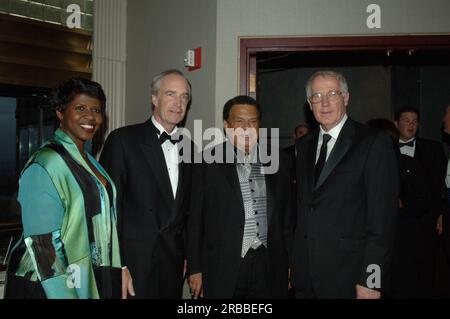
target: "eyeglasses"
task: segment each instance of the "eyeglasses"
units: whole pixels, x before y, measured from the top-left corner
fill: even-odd
[[[337,101],[338,99],[342,94],[342,92],[334,90],[330,90],[332,91],[329,91],[325,94],[323,94],[319,92],[311,95],[308,99],[309,102],[313,104],[315,104],[319,103],[323,101],[324,96],[326,96],[329,101]]]

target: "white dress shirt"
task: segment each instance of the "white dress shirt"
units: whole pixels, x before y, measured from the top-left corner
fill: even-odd
[[[323,135],[328,133],[331,137],[332,138],[328,141],[327,148],[327,153],[326,160],[328,160],[328,158],[336,142],[341,130],[345,123],[348,117],[346,113],[344,115],[340,122],[334,127],[329,131],[327,133],[320,125],[320,130],[317,148],[316,153],[316,164],[317,162],[320,154],[320,150],[323,142]]]
[[[175,145],[168,140],[161,144],[169,176],[174,198],[175,198],[178,184],[178,166],[179,162],[178,151],[178,146],[176,143]],[[160,134],[165,131],[161,124],[157,122],[153,115],[151,121],[159,131],[158,137],[159,139]],[[171,136],[174,135],[178,129],[176,126],[171,133],[166,132]]]
[[[406,145],[399,148],[401,154],[406,155],[412,157],[414,157],[415,151],[416,141],[414,141],[414,143],[412,147]],[[399,140],[400,143],[407,143],[415,139],[415,137],[412,138],[408,140],[404,141],[400,139]]]

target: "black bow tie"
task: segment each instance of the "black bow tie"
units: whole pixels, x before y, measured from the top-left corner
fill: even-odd
[[[414,142],[415,140],[414,139],[406,143],[398,142],[399,149],[400,148],[402,148],[404,146],[414,147]]]
[[[176,145],[175,144],[181,141],[183,136],[181,135],[177,138],[179,139],[174,138],[165,132],[164,132],[160,135],[159,139],[161,144],[162,144],[167,140],[169,140],[172,144]]]

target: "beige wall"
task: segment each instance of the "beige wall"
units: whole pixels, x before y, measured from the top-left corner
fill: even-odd
[[[291,36],[362,35],[391,34],[450,33],[450,1],[446,0],[253,0],[191,0],[187,1],[171,0],[128,0],[127,27],[127,83],[125,119],[127,124],[141,122],[150,115],[149,87],[152,76],[167,68],[183,68],[183,60],[186,49],[203,46],[203,66],[201,70],[187,73],[192,82],[194,99],[191,112],[188,117],[187,127],[191,128],[194,119],[204,119],[204,127],[222,126],[221,112],[224,102],[239,93],[239,37],[249,37],[270,36],[274,37]],[[367,29],[366,22],[368,15],[366,9],[371,2],[381,5],[382,29]]]
[[[214,125],[215,82],[216,64],[216,0],[191,0],[187,1],[171,0],[128,0],[127,49],[127,92],[125,118],[127,124],[139,123],[147,119],[151,115],[150,92],[150,85],[152,77],[165,69],[176,68],[185,71],[183,59],[187,50],[202,47],[203,65],[200,70],[185,73],[190,80],[193,87],[193,101],[186,127],[192,128],[193,119],[203,119],[205,127]]]
[[[239,93],[238,69],[239,61],[239,37],[268,36],[293,36],[350,35],[428,33],[450,33],[450,1],[444,0],[290,0],[217,0],[217,57],[216,80],[216,124],[221,125],[221,110],[225,101],[231,97]],[[366,7],[372,3],[380,4],[382,22],[381,29],[368,29],[366,25],[367,16]]]

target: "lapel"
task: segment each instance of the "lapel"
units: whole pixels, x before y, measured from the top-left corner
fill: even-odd
[[[306,162],[307,167],[306,172],[299,170],[302,168],[298,167],[298,172],[301,172],[305,173],[307,179],[306,181],[306,185],[308,185],[309,189],[313,190],[314,189],[315,177],[314,171],[315,167],[316,156],[317,146],[320,129],[316,129],[312,134],[306,150],[306,158],[307,164]]]
[[[424,162],[424,160],[426,157],[424,153],[425,153],[425,151],[423,147],[423,145],[420,139],[416,137],[415,146],[414,158],[420,161]]]
[[[334,146],[324,166],[317,182],[315,186],[316,191],[324,182],[339,163],[350,148],[354,133],[354,125],[351,119],[348,118],[342,129]]]
[[[274,200],[274,185],[275,179],[274,174],[265,174],[266,193],[267,223],[267,228],[269,229],[272,220],[274,204],[273,202]],[[266,164],[269,165],[271,164]]]
[[[218,148],[223,147],[223,164],[212,164],[217,166],[219,170],[223,170],[225,176],[233,193],[242,212],[245,211],[239,180],[236,165],[236,163],[226,163],[227,157],[227,152],[234,152],[234,147],[231,145],[226,145],[230,142],[225,142],[218,146]],[[241,214],[239,211],[239,218],[244,220],[246,214]],[[232,158],[230,154],[229,158],[235,159],[234,154],[233,154]]]
[[[159,187],[162,191],[163,197],[167,204],[172,207],[174,202],[173,193],[167,168],[165,161],[164,155],[162,150],[161,145],[157,136],[157,130],[154,126],[150,118],[144,125],[144,139],[142,144],[140,145],[143,152],[145,158],[149,164],[153,173],[155,177],[155,183],[157,183]],[[179,179],[180,184],[181,179]]]

